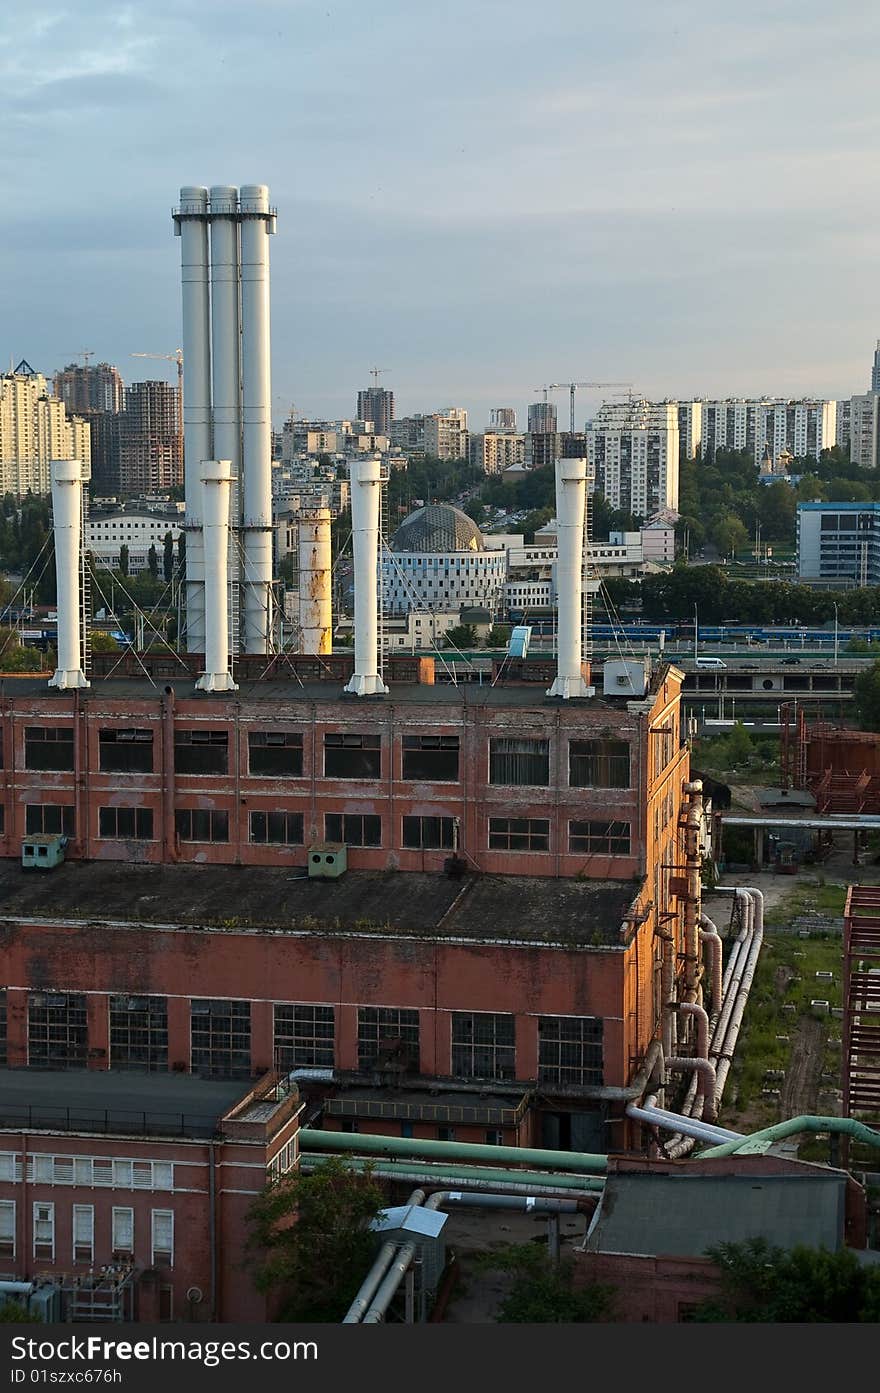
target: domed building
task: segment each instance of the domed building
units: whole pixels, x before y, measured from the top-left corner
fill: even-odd
[[[382,561],[384,608],[387,614],[404,614],[412,610],[425,609],[449,612],[463,607],[478,607],[494,611],[498,606],[506,576],[506,555],[504,550],[487,550],[479,527],[465,513],[449,504],[430,504],[416,510],[404,519],[394,535]]]

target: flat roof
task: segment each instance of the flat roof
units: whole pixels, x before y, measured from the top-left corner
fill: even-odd
[[[68,861],[40,877],[22,869],[18,859],[0,861],[0,917],[9,920],[161,925],[165,928],[196,927],[233,932],[292,932],[324,936],[361,935],[550,944],[579,948],[616,946],[621,943],[621,925],[640,887],[634,879],[614,880],[490,875],[467,876],[459,882],[439,873],[388,871],[350,871],[337,880],[307,879],[305,867],[266,867],[193,864],[141,865],[123,862]]]

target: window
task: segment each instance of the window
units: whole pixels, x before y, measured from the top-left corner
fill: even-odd
[[[14,1259],[16,1251],[16,1202],[12,1200],[0,1201],[0,1258]]]
[[[415,1010],[370,1007],[358,1009],[358,1049],[359,1069],[364,1070],[391,1067],[406,1072],[419,1072],[419,1012]]]
[[[63,1068],[84,1066],[87,1061],[87,1033],[86,998],[84,994],[56,992],[31,992],[28,999],[28,1062],[31,1067]]]
[[[249,771],[252,776],[278,776],[301,777],[303,772],[303,737],[300,733],[251,731],[248,736],[249,758]]]
[[[246,1001],[203,999],[193,999],[191,1003],[191,1043],[193,1072],[215,1077],[249,1077],[251,1072],[251,1057],[250,1042],[251,1034],[250,1003]]]
[[[167,998],[160,996],[111,995],[109,1002],[110,1012],[110,1068],[144,1070],[165,1070],[168,1066],[168,1043]]]
[[[452,1074],[459,1078],[508,1079],[514,1078],[515,1062],[514,1019],[513,1014],[465,1013],[454,1012],[452,1016]]]
[[[153,769],[153,733],[151,729],[100,729],[99,734],[99,767],[101,772],[134,772],[151,773]]]
[[[326,733],[324,737],[324,777],[348,779],[378,779],[381,773],[381,739],[379,735],[359,734]]]
[[[627,741],[600,738],[589,740],[571,740],[569,747],[569,784],[573,787],[630,788],[630,749]]]
[[[439,1126],[437,1130],[437,1137],[438,1141],[451,1142],[455,1140],[455,1129],[450,1126]]]
[[[489,818],[489,849],[511,851],[549,851],[549,819],[523,819]]]
[[[333,1007],[306,1005],[276,1005],[274,1009],[274,1051],[276,1067],[280,1072],[299,1067],[332,1067],[334,1062],[335,1015]]]
[[[291,1139],[281,1148],[267,1165],[267,1177],[269,1181],[276,1181],[289,1172],[295,1164],[297,1159],[297,1145],[295,1139]]]
[[[541,1017],[538,1021],[538,1079],[542,1082],[582,1085],[589,1084],[601,1084],[603,1080],[603,1021],[597,1018],[571,1017]]]
[[[175,753],[175,772],[184,774],[211,775],[228,773],[228,732],[223,730],[185,729],[175,731],[174,739]]]
[[[134,1209],[129,1207],[113,1207],[111,1221],[111,1245],[113,1256],[133,1255],[134,1247]]]
[[[403,816],[403,847],[415,849],[452,849],[454,844],[454,819],[450,817],[433,817]]]
[[[488,1129],[485,1134],[486,1145],[496,1145],[500,1146],[504,1144],[503,1130],[498,1129]]]
[[[94,1257],[94,1205],[74,1204],[72,1208],[72,1222],[73,1258],[74,1262],[92,1262]]]
[[[27,835],[52,834],[64,834],[71,837],[75,835],[75,805],[45,803],[25,805],[25,830]]]
[[[33,1255],[35,1259],[54,1259],[55,1231],[54,1203],[40,1203],[33,1204]]]
[[[549,741],[541,739],[524,739],[503,737],[490,739],[490,783],[496,785],[519,786],[549,786]]]
[[[100,807],[99,812],[99,837],[103,839],[122,840],[151,840],[153,836],[153,811],[149,808]]]
[[[377,847],[381,845],[381,818],[375,815],[328,814],[325,817],[325,839],[330,842],[343,843],[350,846]]]
[[[255,811],[250,813],[250,842],[255,843],[265,843],[285,845],[302,845],[304,840],[303,831],[303,814],[286,811],[273,812]]]
[[[151,1242],[152,1266],[173,1266],[174,1256],[174,1211],[153,1209],[151,1213]]]
[[[404,780],[416,780],[457,782],[459,777],[459,736],[415,735],[402,737],[402,776]]]
[[[42,727],[25,727],[25,768],[29,770],[56,771],[74,771],[74,734],[72,725],[60,728]]]
[[[630,851],[630,823],[615,821],[569,821],[569,851],[573,853],[598,853],[608,855],[628,855]]]
[[[228,815],[227,811],[196,809],[180,809],[175,812],[175,826],[176,832],[181,841],[225,843],[229,841]]]

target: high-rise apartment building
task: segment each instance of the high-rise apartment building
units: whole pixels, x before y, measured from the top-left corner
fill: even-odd
[[[852,437],[852,398],[838,399],[836,404],[837,410],[837,445],[848,457],[850,453]]]
[[[117,368],[107,362],[94,365],[69,364],[54,375],[54,395],[63,401],[69,414],[89,415],[94,412],[120,413],[125,406],[123,380]]]
[[[586,431],[587,457],[594,488],[603,495],[611,506],[645,518],[665,509],[676,510],[678,503],[679,452],[678,408],[676,402],[654,403],[641,400],[619,404],[605,403],[599,410]]]
[[[471,464],[482,469],[485,474],[498,473],[512,466],[523,466],[525,459],[525,435],[513,432],[489,430],[483,433],[470,435],[469,447]]]
[[[702,441],[702,423],[703,403],[700,399],[677,402],[680,460],[693,459],[701,453]]]
[[[376,386],[360,390],[357,396],[357,419],[365,421],[372,421],[374,434],[389,435],[391,424],[394,418],[394,393]]]
[[[411,453],[423,453],[425,449],[425,437],[427,417],[418,413],[410,416],[397,419],[391,422],[390,436],[392,445]]]
[[[545,401],[543,402],[533,403],[528,406],[528,433],[541,434],[556,433],[558,429],[557,410],[555,404]]]
[[[880,393],[880,339],[878,339],[876,345],[873,359],[871,383],[871,392]]]
[[[468,459],[468,424],[467,411],[459,408],[448,408],[425,417],[425,453],[440,459]]]
[[[875,470],[878,466],[878,433],[880,429],[880,394],[874,391],[852,397],[850,407],[850,459],[866,470]]]
[[[702,459],[712,462],[718,449],[749,451],[758,465],[767,451],[776,459],[785,449],[797,458],[808,457],[818,460],[823,450],[833,447],[837,442],[837,401],[808,398],[798,400],[765,398],[751,399],[738,398],[702,403]]]
[[[490,431],[507,432],[516,432],[516,410],[511,407],[498,407],[490,410],[490,420],[489,427]]]
[[[83,463],[85,478],[90,476],[91,450],[88,421],[68,414],[63,401],[50,395],[46,378],[23,359],[14,370],[0,377],[0,491],[20,496],[30,491],[38,495],[50,492],[50,460],[78,458]]]
[[[126,494],[140,494],[161,491],[183,483],[183,471],[178,424],[178,397],[176,389],[161,380],[133,383],[126,393],[126,408],[120,419],[119,458],[120,490]]]

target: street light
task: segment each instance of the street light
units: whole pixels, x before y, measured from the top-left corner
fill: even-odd
[[[838,606],[836,602],[833,604],[834,614],[834,663],[835,669],[838,665],[839,640],[838,627]]]
[[[698,655],[698,608],[696,603],[694,606],[694,661],[696,666]]]

